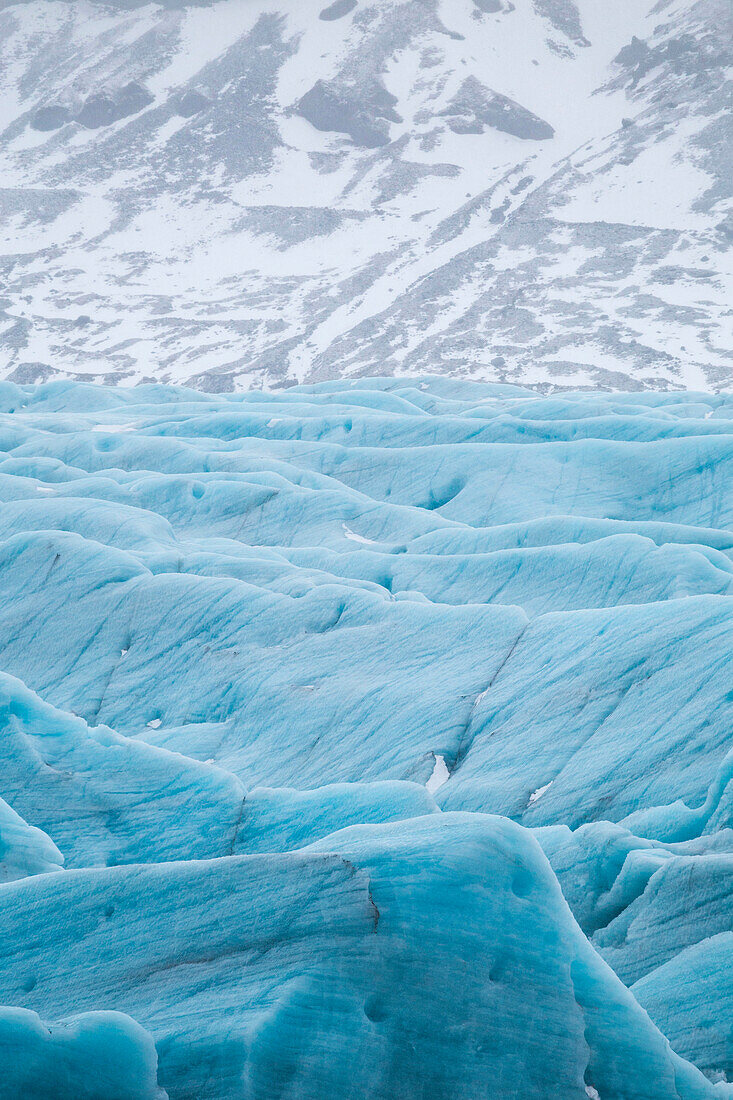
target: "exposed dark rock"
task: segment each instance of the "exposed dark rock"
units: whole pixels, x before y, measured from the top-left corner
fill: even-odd
[[[513,194],[518,194],[527,189],[533,182],[533,176],[523,176],[511,190]]]
[[[180,98],[177,104],[176,110],[178,115],[185,118],[189,118],[199,113],[207,108],[210,104],[210,100],[200,93],[194,90],[191,90],[184,93]]]
[[[641,40],[637,36],[632,36],[631,42],[626,46],[622,48],[613,60],[617,64],[627,67],[634,67],[644,60],[651,53],[647,43]]]
[[[474,77],[468,77],[442,114],[448,119],[448,124],[453,132],[460,134],[480,134],[488,127],[508,133],[519,138],[531,140],[545,140],[554,136],[554,130],[548,123],[514,101],[487,88]]]
[[[555,29],[559,31],[571,41],[577,45],[585,47],[591,45],[583,33],[579,12],[574,0],[534,0],[534,6],[538,13],[548,20]]]
[[[71,114],[67,108],[57,105],[48,105],[38,110],[31,121],[31,128],[37,131],[44,132],[52,131],[60,128],[71,120]]]
[[[282,246],[291,246],[317,237],[331,234],[347,220],[363,220],[367,215],[359,211],[342,212],[326,208],[290,207],[258,205],[247,209],[240,219],[233,223],[233,229],[237,230],[240,226],[246,226],[250,231],[260,235],[265,234],[277,239]]]
[[[49,378],[58,373],[54,368],[47,364],[38,362],[21,362],[13,371],[6,376],[8,380],[21,385],[40,383],[47,381]]]
[[[325,21],[334,21],[347,15],[353,11],[357,6],[358,0],[334,0],[334,2],[326,8],[321,11],[319,18]]]
[[[114,105],[111,99],[104,96],[91,96],[85,101],[84,105],[76,117],[76,121],[88,128],[97,128],[115,122],[114,111]]]
[[[319,80],[310,91],[303,96],[294,109],[318,130],[347,134],[356,145],[366,148],[375,148],[388,144],[390,140],[388,123],[403,121],[393,108],[397,100],[376,80],[367,87],[345,86]]]
[[[135,82],[130,82],[113,98],[107,95],[99,94],[89,96],[74,120],[90,130],[106,126],[137,113],[153,102],[153,98],[147,90]]]
[[[27,346],[30,332],[32,327],[30,320],[26,318],[18,318],[4,332],[0,333],[0,348],[12,351],[18,351]]]

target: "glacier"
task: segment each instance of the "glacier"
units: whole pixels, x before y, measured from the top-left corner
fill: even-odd
[[[428,376],[353,379],[233,394],[154,384],[109,388],[81,382],[0,383],[0,1100],[425,1100],[726,1100],[733,1084],[733,395],[653,392],[539,394],[517,386]]]

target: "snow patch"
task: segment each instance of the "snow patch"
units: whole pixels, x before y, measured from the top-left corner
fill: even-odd
[[[552,780],[546,784],[535,790],[530,796],[529,800],[528,805],[532,805],[548,790],[552,783]]]
[[[450,773],[446,764],[444,756],[440,754],[434,754],[435,763],[433,771],[426,784],[427,790],[432,794],[445,784],[450,777]]]
[[[91,431],[96,432],[104,432],[119,433],[128,432],[136,430],[137,425],[133,423],[119,425],[115,424],[99,424],[91,427]]]
[[[356,533],[349,528],[346,523],[342,523],[342,528],[347,539],[366,545],[376,545],[376,541],[364,537]]]

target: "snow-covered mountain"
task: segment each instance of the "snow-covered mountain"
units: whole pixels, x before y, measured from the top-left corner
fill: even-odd
[[[725,281],[731,240],[730,87],[733,29],[731,0],[334,0],[225,0],[200,4],[32,0],[0,6],[0,135],[2,174],[0,364],[2,376],[22,383],[62,376],[132,383],[145,379],[186,382],[211,391],[373,374],[438,373],[554,387],[722,389],[732,382],[730,284]]]

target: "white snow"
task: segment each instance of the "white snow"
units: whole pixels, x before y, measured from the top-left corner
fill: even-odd
[[[692,161],[690,150],[694,148],[694,139],[702,126],[699,118],[678,124],[674,132],[642,149],[630,164],[616,163],[607,171],[602,164],[596,164],[586,183],[579,185],[562,210],[562,219],[572,222],[609,222],[674,230],[683,225],[688,229],[706,229],[707,218],[693,211],[695,200],[713,184],[712,178]]]
[[[434,754],[435,763],[433,771],[426,784],[427,790],[432,794],[442,787],[449,778],[450,774],[443,755],[439,754]]]
[[[91,431],[96,432],[102,432],[119,433],[130,432],[136,430],[137,426],[135,423],[129,423],[127,424],[98,424],[91,427]]]
[[[342,527],[345,537],[350,540],[365,545],[376,545],[377,543],[373,540],[364,537],[356,533],[349,528],[346,523],[342,523]]]
[[[552,783],[552,780],[546,784],[535,790],[530,796],[528,805],[532,805],[548,790]]]
[[[229,48],[233,42],[250,31],[257,17],[258,13],[254,5],[240,2],[231,3],[226,0],[221,3],[200,8],[189,8],[179,18],[181,25],[179,46],[167,67],[148,78],[147,85],[153,94],[164,94],[177,87],[184,85]]]

